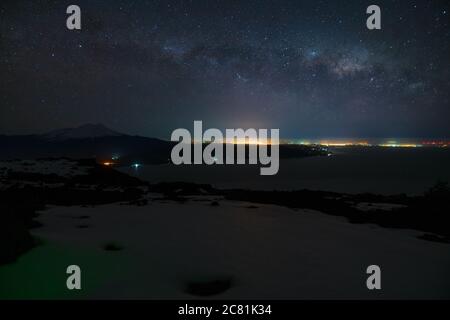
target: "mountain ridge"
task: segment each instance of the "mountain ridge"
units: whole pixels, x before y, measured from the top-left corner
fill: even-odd
[[[166,163],[170,155],[170,151],[174,144],[172,142],[150,137],[136,136],[127,135],[111,129],[101,124],[87,124],[72,128],[66,128],[54,130],[44,134],[24,135],[0,135],[0,159],[4,160],[21,158],[22,159],[32,159],[52,157],[65,157],[77,159],[86,158],[94,158],[98,161],[105,161],[109,160],[116,155],[120,155],[120,160],[121,164],[128,164],[137,161],[144,163]]]
[[[65,128],[53,130],[39,136],[48,140],[62,140],[75,139],[92,138],[112,136],[122,136],[127,135],[111,129],[100,123],[94,124],[88,123],[77,127]]]

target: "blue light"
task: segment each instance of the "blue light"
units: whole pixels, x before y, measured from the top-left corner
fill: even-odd
[[[137,163],[133,163],[135,164],[132,164],[132,167],[136,169],[137,169],[142,166],[140,165],[142,164]]]

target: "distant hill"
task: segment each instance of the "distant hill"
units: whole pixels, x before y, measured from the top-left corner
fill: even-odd
[[[77,159],[86,158],[94,158],[100,162],[115,162],[119,165],[129,165],[134,163],[149,164],[156,164],[169,163],[172,148],[177,143],[153,138],[123,134],[108,128],[100,124],[87,124],[79,127],[55,130],[45,134],[13,136],[0,135],[0,160],[17,159],[57,158],[62,157]],[[280,145],[280,158],[297,158],[310,156],[327,155],[328,151],[320,147],[296,145]]]
[[[37,135],[8,136],[0,135],[0,159],[31,159],[53,157],[84,158],[95,158],[99,161],[105,161],[110,160],[114,157],[119,157],[120,163],[125,165],[136,162],[151,163],[167,163],[174,143],[154,138],[150,138],[138,136],[132,136],[120,133],[110,129],[100,124],[87,124],[79,127],[55,130],[45,134]]]
[[[119,133],[108,128],[101,124],[86,124],[75,128],[69,128],[50,131],[50,132],[43,135],[41,137],[48,140],[65,140],[72,139],[95,138],[103,137],[120,136],[124,136],[124,134]]]

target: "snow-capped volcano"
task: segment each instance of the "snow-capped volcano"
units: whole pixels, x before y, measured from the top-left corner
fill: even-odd
[[[73,139],[96,138],[100,137],[121,136],[125,135],[115,131],[108,128],[101,124],[87,124],[74,128],[69,128],[54,130],[41,136],[48,140],[64,140]]]

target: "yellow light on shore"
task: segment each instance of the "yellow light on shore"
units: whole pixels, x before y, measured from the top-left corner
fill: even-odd
[[[378,146],[382,147],[399,148],[415,148],[422,147],[422,145],[412,144],[381,144]]]
[[[257,139],[235,139],[232,143],[236,145],[272,145],[272,142],[270,138],[265,141],[261,141]]]

